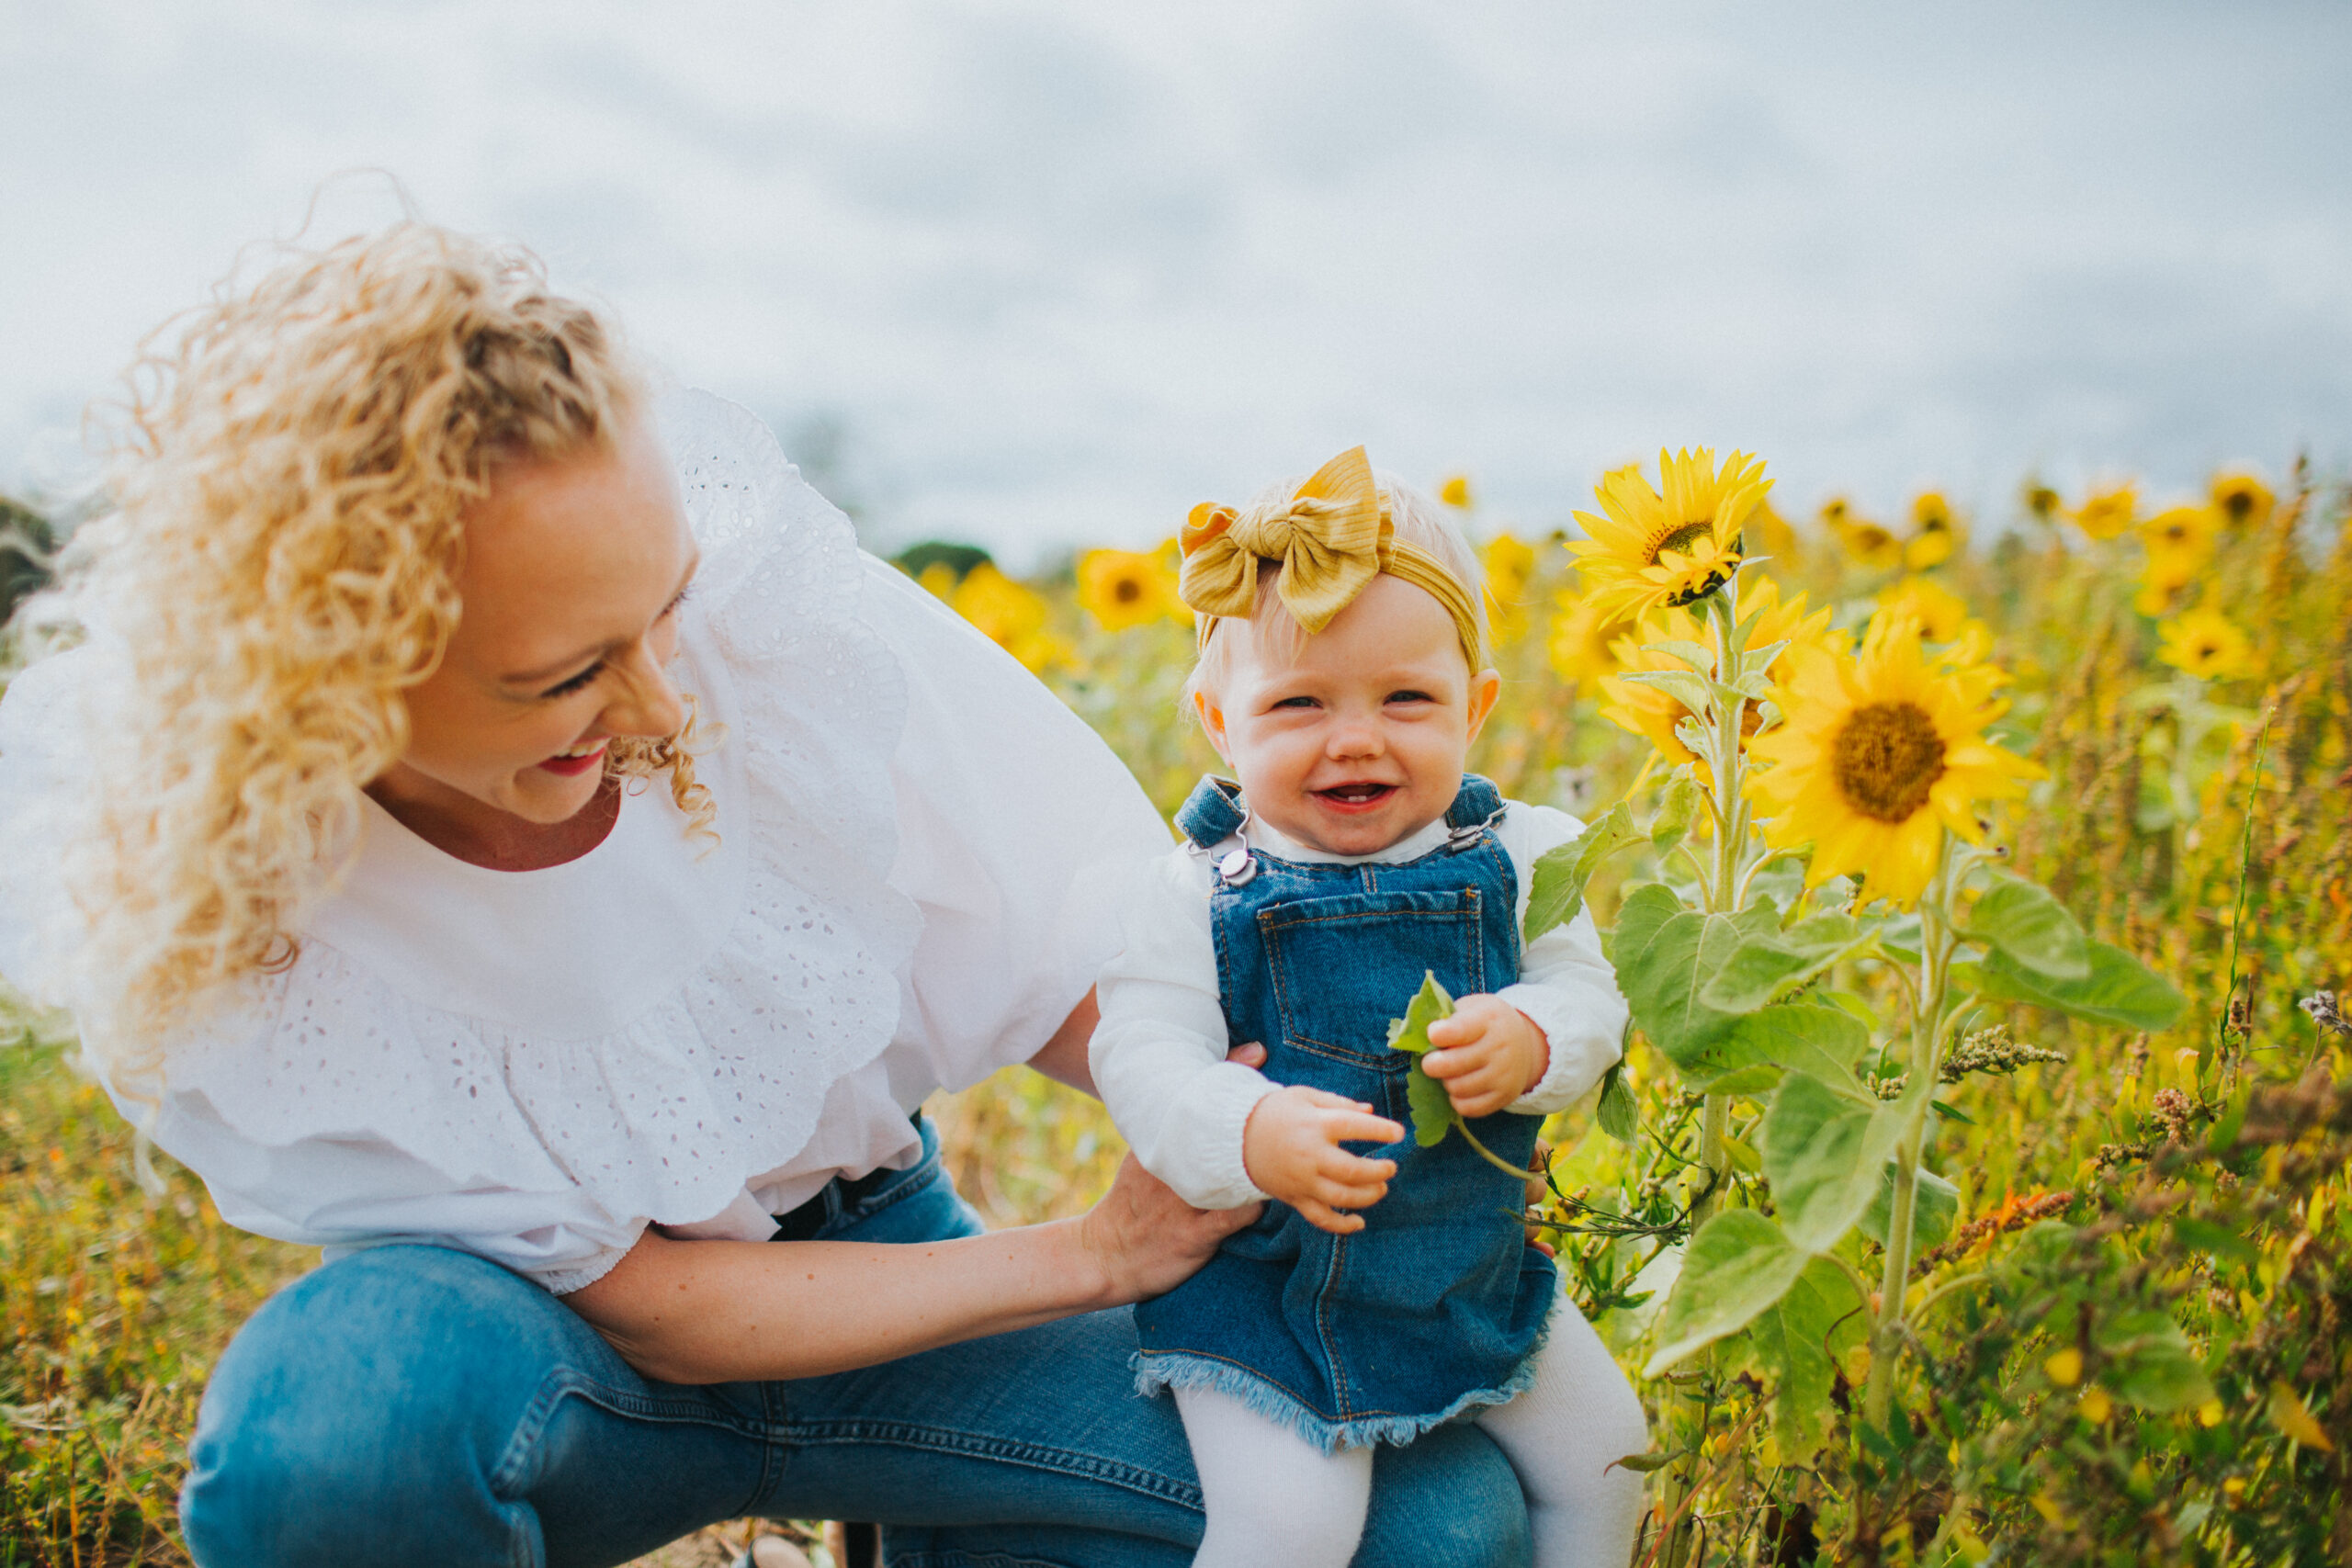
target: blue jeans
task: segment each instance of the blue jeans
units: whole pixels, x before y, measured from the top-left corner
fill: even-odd
[[[654,1383],[639,1376],[578,1315],[536,1284],[471,1255],[431,1246],[387,1246],[339,1258],[281,1291],[245,1325],[219,1364],[204,1402],[180,1508],[190,1549],[202,1568],[576,1567],[623,1562],[709,1523],[739,1517],[859,1518],[883,1522],[886,1560],[897,1568],[1170,1568],[1189,1562],[1202,1530],[1202,1495],[1172,1401],[1136,1395],[1128,1362],[1137,1345],[1131,1310],[1102,1311],[829,1377],[696,1386]],[[1525,1565],[1529,1552],[1523,1500],[1512,1472],[1487,1437],[1464,1426],[1380,1451],[1371,1516],[1358,1565]],[[905,1244],[978,1233],[981,1224],[944,1175],[927,1126],[923,1161],[829,1217],[820,1237]]]

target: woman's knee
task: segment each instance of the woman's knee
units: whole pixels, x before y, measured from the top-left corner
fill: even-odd
[[[557,1366],[604,1348],[589,1329],[545,1291],[489,1262],[445,1248],[395,1246],[356,1254],[318,1269],[280,1292],[240,1332],[216,1369],[203,1404],[181,1508],[192,1550],[201,1564],[306,1562],[321,1540],[349,1540],[355,1519],[379,1525],[421,1513],[460,1527],[469,1513],[495,1529],[505,1509],[494,1497],[494,1474],[520,1422]]]
[[[1532,1561],[1532,1541],[1524,1496],[1515,1472],[1497,1443],[1471,1424],[1438,1427],[1406,1447],[1375,1450],[1375,1476],[1370,1515],[1353,1568],[1419,1568],[1431,1563],[1476,1563],[1485,1568],[1525,1568]]]

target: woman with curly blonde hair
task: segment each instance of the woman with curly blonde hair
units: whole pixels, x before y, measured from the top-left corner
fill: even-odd
[[[28,614],[62,649],[19,672],[0,705],[0,974],[74,1010],[93,1066],[156,1145],[201,1173],[228,1221],[327,1254],[241,1331],[208,1389],[181,1512],[200,1565],[617,1563],[709,1521],[743,1515],[878,1518],[892,1561],[1125,1565],[1187,1562],[1200,1531],[1200,1491],[1171,1408],[1131,1393],[1132,1303],[1181,1281],[1251,1212],[1202,1214],[1130,1164],[1083,1217],[987,1235],[944,1176],[922,1100],[1019,1061],[1083,1088],[1109,884],[1166,844],[1165,831],[1110,752],[1015,663],[870,557],[745,411],[704,394],[654,399],[605,321],[552,291],[529,256],[413,222],[287,262],[196,313],[168,352],[143,363],[104,514],[71,541],[59,586]],[[1467,1429],[1385,1458],[1363,1562],[1510,1561],[1526,1550],[1516,1483],[1487,1439]]]

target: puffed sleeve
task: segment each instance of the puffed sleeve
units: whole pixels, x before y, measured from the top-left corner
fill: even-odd
[[[1545,1032],[1551,1056],[1544,1077],[1507,1109],[1524,1114],[1547,1114],[1568,1107],[1590,1090],[1621,1056],[1628,1010],[1588,908],[1524,946],[1519,982],[1497,993]],[[1514,918],[1525,919],[1534,862],[1548,850],[1570,841],[1583,830],[1577,819],[1555,809],[1512,802],[1498,833],[1515,864],[1520,885]]]
[[[868,560],[865,618],[897,649],[907,682],[907,724],[892,765],[899,842],[889,881],[921,908],[923,930],[906,974],[897,1047],[921,1051],[940,1086],[956,1089],[1036,1054],[1086,994],[1117,947],[1117,894],[1142,862],[1167,852],[1170,834],[1124,764],[1089,728],[1023,667],[893,567]]]

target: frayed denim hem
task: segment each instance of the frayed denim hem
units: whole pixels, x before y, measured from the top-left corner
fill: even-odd
[[[1311,1407],[1295,1394],[1238,1363],[1197,1353],[1137,1351],[1131,1359],[1138,1395],[1152,1396],[1163,1390],[1207,1388],[1235,1399],[1258,1415],[1291,1431],[1324,1452],[1384,1443],[1404,1446],[1434,1427],[1478,1410],[1509,1403],[1532,1384],[1550,1325],[1549,1313],[1528,1353],[1501,1385],[1466,1392],[1440,1411],[1423,1415],[1385,1415],[1336,1421]]]

